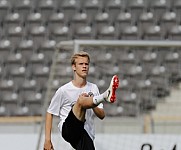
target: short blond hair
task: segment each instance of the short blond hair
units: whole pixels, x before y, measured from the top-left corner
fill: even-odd
[[[84,51],[80,51],[80,52],[74,54],[71,58],[71,63],[72,65],[75,64],[75,59],[79,57],[87,57],[88,59],[88,64],[90,61],[90,57],[88,53]]]

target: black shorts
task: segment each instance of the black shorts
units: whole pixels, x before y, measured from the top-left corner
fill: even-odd
[[[84,128],[84,122],[81,121],[77,119],[71,110],[68,116],[63,124],[62,129],[62,136],[65,140],[71,144],[74,149],[79,150],[95,150],[94,144],[92,140],[85,129]]]

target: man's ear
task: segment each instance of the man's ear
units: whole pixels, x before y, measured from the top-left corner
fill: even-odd
[[[72,65],[72,70],[75,71],[76,71],[75,64]]]

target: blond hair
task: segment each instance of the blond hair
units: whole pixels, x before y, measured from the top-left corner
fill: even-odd
[[[72,65],[75,64],[75,59],[79,57],[87,57],[88,58],[88,62],[90,62],[90,57],[88,53],[84,51],[80,51],[80,52],[74,54],[71,58],[71,63]]]

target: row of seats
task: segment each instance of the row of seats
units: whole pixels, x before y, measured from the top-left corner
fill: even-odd
[[[0,0],[0,98],[0,116],[20,116],[41,115],[47,87],[51,64],[56,44],[62,40],[81,39],[116,39],[136,40],[140,39],[159,40],[181,40],[180,13],[181,1],[177,0],[97,0],[42,0],[38,1],[34,0]],[[181,63],[180,56],[181,58],[180,48],[170,47],[155,48],[151,47],[139,47],[131,48],[127,47],[105,48],[100,47],[98,48],[91,47],[85,50],[90,53],[92,59],[91,61],[89,81],[96,83],[102,92],[106,89],[113,74],[118,74],[121,83],[118,92],[117,101],[115,105],[105,105],[106,112],[112,116],[118,115],[129,116],[135,116],[156,108],[156,104],[160,97],[167,96],[170,92],[170,87],[180,81],[181,77]],[[69,60],[73,51],[62,51],[58,56],[58,65],[56,70],[55,77],[51,84],[53,85],[52,94],[60,86],[72,79],[72,72]]]

